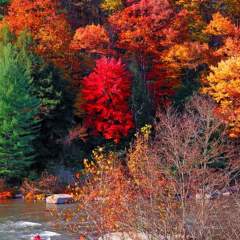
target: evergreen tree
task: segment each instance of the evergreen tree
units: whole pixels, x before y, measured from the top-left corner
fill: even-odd
[[[69,162],[69,155],[65,162],[65,154],[68,154],[68,150],[65,149],[64,142],[69,130],[73,124],[73,95],[67,81],[63,77],[64,74],[51,63],[45,61],[40,57],[31,51],[31,46],[33,43],[31,38],[27,32],[22,32],[15,43],[21,51],[21,62],[25,65],[29,75],[32,77],[32,84],[31,93],[40,100],[40,107],[38,117],[40,118],[41,122],[40,132],[38,137],[35,142],[38,154],[36,163],[33,167],[40,172],[51,165],[55,165],[56,163],[65,164]]]
[[[65,162],[64,150],[64,142],[70,128],[72,128],[73,122],[73,95],[67,81],[63,79],[63,75],[53,64],[44,62],[41,58],[35,57],[32,68],[33,86],[33,94],[39,98],[41,102],[40,107],[40,112],[41,126],[39,138],[37,140],[38,152],[39,152],[37,165],[36,166],[40,171],[49,166],[50,165],[60,164],[64,164],[69,161],[68,157]]]
[[[13,44],[2,41],[0,45],[0,176],[17,179],[26,176],[27,172],[34,161],[36,155],[33,146],[33,142],[36,138],[39,130],[39,119],[36,117],[39,111],[39,99],[31,95],[31,77],[27,70],[27,66],[21,62],[21,54],[17,48]]]

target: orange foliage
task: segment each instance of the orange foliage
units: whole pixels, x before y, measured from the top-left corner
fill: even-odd
[[[228,18],[224,17],[218,12],[215,14],[214,14],[211,21],[206,28],[204,32],[211,35],[229,35],[234,34],[235,30],[235,26],[232,23]]]
[[[224,17],[219,13],[213,14],[213,18],[208,25],[204,31],[204,33],[205,33],[211,36],[215,36],[220,37],[220,38],[222,42],[221,46],[217,49],[215,51],[212,56],[212,58],[216,58],[217,60],[233,56],[235,56],[239,55],[240,51],[239,43],[240,41],[240,31],[238,27],[234,25],[229,18],[225,17]]]
[[[6,191],[4,192],[0,192],[0,200],[2,200],[12,198],[13,195],[12,194],[10,191]]]
[[[211,96],[219,105],[217,109],[218,115],[222,118],[229,124],[230,130],[230,137],[236,137],[240,136],[240,106],[239,102],[240,94],[240,88],[239,84],[240,80],[239,75],[240,77],[240,56],[237,57],[232,57],[226,60],[221,61],[216,67],[211,66],[211,71],[209,75],[204,80],[205,85],[202,90],[204,94],[205,93]]]
[[[93,53],[103,54],[107,52],[109,46],[110,40],[108,34],[104,28],[103,26],[97,25],[93,25],[93,24],[82,28],[78,28],[71,43],[71,49],[76,50],[85,50],[86,52]]]
[[[49,59],[62,57],[61,54],[65,54],[69,44],[71,38],[70,27],[68,23],[64,14],[59,12],[60,11],[59,0],[13,0],[9,7],[8,14],[3,19],[2,24],[6,24],[9,26],[10,30],[17,34],[24,30],[28,30],[31,34],[36,43],[35,49],[37,53]]]
[[[164,49],[175,40],[179,35],[179,30],[174,30],[174,22],[177,16],[176,12],[174,10],[169,2],[164,0],[143,0],[126,8],[122,11],[113,15],[109,19],[110,23],[117,29],[119,37],[118,40],[118,46],[121,48],[127,49],[129,54],[132,52],[138,55],[146,56],[159,55],[159,49]]]
[[[13,197],[13,194],[12,193],[7,187],[4,179],[0,179],[0,200],[3,200],[8,199]]]
[[[79,201],[79,205],[75,213],[67,211],[64,215],[70,224],[72,219],[78,219],[78,222],[73,222],[73,225],[77,225],[81,226],[81,221],[85,221],[85,216],[96,224],[93,228],[97,226],[97,230],[101,233],[119,231],[128,231],[130,227],[134,225],[137,220],[138,214],[138,207],[142,206],[142,211],[148,211],[150,206],[156,210],[161,217],[165,217],[165,205],[164,200],[166,196],[172,196],[172,183],[165,180],[164,176],[160,170],[161,166],[159,164],[158,159],[150,150],[148,141],[151,130],[151,126],[146,126],[141,130],[141,134],[137,135],[137,139],[128,154],[128,166],[123,166],[115,153],[105,153],[103,148],[98,148],[93,151],[93,161],[85,160],[85,171],[82,176],[89,176],[83,186],[76,185],[69,188],[69,192],[73,194],[76,201]],[[88,229],[89,232],[94,229]]]
[[[227,37],[224,42],[224,45],[220,48],[214,52],[214,56],[222,58],[226,58],[234,56],[236,56],[240,55],[240,31],[239,34],[233,37]]]
[[[85,174],[89,175],[91,176],[85,184],[80,187],[76,184],[67,191],[72,194],[73,194],[76,201],[79,201],[78,212],[72,213],[67,213],[66,215],[68,222],[72,218],[76,217],[78,213],[82,213],[85,211],[94,211],[94,216],[85,216],[88,217],[93,217],[95,222],[101,221],[100,227],[104,231],[113,231],[117,230],[122,219],[130,217],[127,210],[127,206],[134,201],[135,197],[130,180],[128,180],[121,165],[119,165],[117,156],[113,152],[105,154],[103,148],[98,148],[93,151],[94,162],[86,160],[84,161],[85,167]]]
[[[59,181],[58,177],[51,175],[50,176],[47,172],[43,172],[40,179],[35,181],[31,181],[27,179],[24,180],[21,187],[21,192],[23,193],[25,200],[31,200],[29,201],[36,200],[44,200],[48,194],[58,193],[62,191],[62,187]]]
[[[217,36],[220,42],[220,46],[214,50],[212,57],[215,61],[212,62],[217,66],[210,66],[211,73],[205,78],[203,77],[204,86],[202,90],[205,93],[211,96],[219,105],[216,111],[217,115],[224,120],[228,125],[230,129],[230,136],[234,138],[240,136],[240,109],[239,100],[240,96],[239,81],[239,76],[240,70],[239,66],[240,58],[239,60],[240,52],[240,29],[236,26],[227,18],[222,16],[220,13],[215,13],[212,20],[207,27],[205,31],[207,34]]]
[[[171,2],[166,0],[142,0],[113,15],[109,19],[110,23],[115,27],[118,34],[117,47],[125,49],[128,56],[134,55],[140,63],[145,66],[152,66],[147,75],[147,79],[156,104],[157,105],[168,102],[166,98],[174,94],[179,84],[181,69],[185,67],[194,68],[207,61],[208,45],[195,42],[191,43],[191,34],[189,22],[197,18],[185,10],[177,11]]]
[[[178,69],[181,68],[188,68],[193,69],[197,67],[199,65],[207,62],[210,54],[209,53],[209,49],[207,44],[201,44],[197,42],[185,42],[181,44],[176,44],[169,49],[168,51],[163,54],[163,57],[164,61],[174,68]]]

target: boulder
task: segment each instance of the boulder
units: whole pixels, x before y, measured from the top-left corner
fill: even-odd
[[[72,203],[73,201],[73,197],[71,195],[67,194],[55,194],[53,195],[52,195],[46,198],[46,203],[49,204],[61,204]]]
[[[23,199],[23,197],[24,199],[23,194],[19,193],[16,194],[12,197],[15,199]]]

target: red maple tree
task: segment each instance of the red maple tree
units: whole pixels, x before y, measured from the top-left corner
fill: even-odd
[[[91,74],[83,79],[81,94],[85,102],[80,106],[86,111],[85,125],[95,133],[102,134],[107,139],[111,139],[118,143],[123,136],[127,136],[130,130],[134,125],[131,111],[129,110],[128,99],[131,94],[131,85],[130,76],[121,60],[117,60],[112,58],[110,59],[104,57],[96,61],[96,66]]]

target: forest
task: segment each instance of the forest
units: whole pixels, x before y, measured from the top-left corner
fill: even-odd
[[[60,218],[69,223],[69,229],[79,233],[82,240],[90,236],[100,236],[116,232],[127,234],[143,233],[152,239],[240,239],[239,215],[240,207],[236,207],[240,186],[240,27],[240,0],[0,0],[0,199],[12,197],[16,192],[21,192],[27,200],[43,200],[50,194],[63,192],[71,195],[78,204],[78,211],[65,211]],[[231,203],[232,213],[220,211],[226,202]],[[82,232],[82,224],[90,218],[93,223]],[[133,239],[147,239],[137,234]],[[202,203],[195,203],[195,197]],[[36,235],[35,240],[42,238]],[[231,196],[229,200],[223,196]]]

